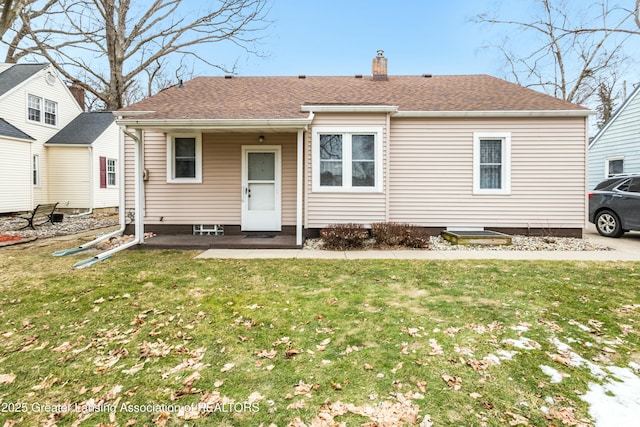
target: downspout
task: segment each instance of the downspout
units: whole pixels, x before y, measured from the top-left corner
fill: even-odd
[[[144,243],[144,227],[142,209],[143,191],[142,168],[143,163],[142,132],[140,129],[136,129],[136,134],[129,132],[123,127],[122,132],[133,139],[135,146],[134,159],[135,165],[134,172],[135,194],[135,236],[134,240],[125,244],[101,253],[93,257],[74,264],[74,268],[84,268],[95,264],[110,257],[113,254],[129,248],[136,245]],[[121,198],[120,212],[121,224],[121,228],[123,231],[125,226],[124,215],[124,180],[122,180],[122,185],[120,190]],[[124,137],[121,135],[121,156],[120,169],[124,172]]]
[[[89,165],[89,210],[87,211],[72,215],[68,216],[71,218],[76,218],[85,216],[93,213],[93,201],[94,197],[93,190],[94,179],[93,172],[94,167],[93,166],[93,147],[88,145]]]
[[[297,132],[297,183],[296,218],[296,246],[302,246],[303,240],[302,208],[303,206],[303,164],[303,140],[304,130],[300,129]]]

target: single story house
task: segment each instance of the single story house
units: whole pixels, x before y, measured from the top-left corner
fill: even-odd
[[[38,204],[59,202],[58,208],[71,212],[87,212],[95,208],[114,208],[118,206],[118,178],[114,175],[103,189],[99,177],[104,157],[105,174],[110,166],[117,170],[120,132],[112,113],[84,113],[84,90],[77,85],[67,85],[50,64],[36,63],[32,64],[0,64],[0,171],[0,214],[31,210]]]
[[[204,227],[223,226],[225,233],[272,232],[295,233],[297,244],[330,224],[392,222],[415,224],[435,233],[447,228],[482,228],[513,233],[581,236],[585,223],[586,173],[589,109],[486,75],[422,76],[396,76],[387,74],[387,60],[380,51],[373,60],[372,75],[267,77],[197,77],[115,112],[126,136],[126,209],[134,213],[137,229],[162,233],[191,233]]]
[[[588,148],[588,157],[589,175],[588,188],[593,189],[601,181],[616,174],[633,173],[640,173],[640,84],[636,84],[631,94],[616,111],[592,140]]]

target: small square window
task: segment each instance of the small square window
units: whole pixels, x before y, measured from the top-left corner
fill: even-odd
[[[200,135],[169,135],[167,142],[167,182],[176,183],[202,183],[202,147]]]

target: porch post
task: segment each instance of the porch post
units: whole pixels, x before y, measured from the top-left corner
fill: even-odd
[[[297,186],[296,209],[296,245],[301,246],[303,242],[303,226],[302,222],[303,212],[303,156],[303,138],[304,132],[302,129],[298,129],[297,134]]]
[[[144,197],[144,184],[143,179],[144,157],[143,135],[141,129],[136,129],[136,137],[134,140],[135,148],[134,188],[135,223],[135,239],[137,243],[142,244],[144,243],[144,207],[143,203]]]

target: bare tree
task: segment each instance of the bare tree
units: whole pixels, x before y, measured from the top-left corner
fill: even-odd
[[[37,0],[0,0],[0,39],[1,41],[5,34],[12,25],[22,10],[24,8],[28,5],[36,1]]]
[[[509,77],[521,85],[543,91],[558,98],[581,104],[598,103],[606,93],[611,96],[615,93],[614,87],[608,87],[605,82],[610,81],[626,67],[631,59],[623,52],[624,43],[630,35],[619,32],[628,21],[628,17],[617,21],[614,25],[608,25],[608,19],[613,13],[606,0],[599,0],[591,16],[581,15],[561,0],[534,0],[538,13],[529,20],[509,20],[483,14],[476,17],[474,22],[503,26],[511,30],[508,38],[496,46],[506,60]],[[601,31],[583,32],[578,30],[587,27],[587,18],[592,22],[595,18],[605,26]],[[613,105],[614,99],[608,99],[609,105]],[[522,48],[526,46],[531,46],[529,50]]]
[[[37,55],[52,63],[61,74],[70,80],[79,80],[87,92],[99,100],[107,110],[115,110],[137,99],[133,95],[145,93],[139,88],[147,87],[147,95],[158,87],[158,83],[167,84],[168,64],[175,60],[188,58],[228,72],[234,72],[233,68],[217,63],[210,50],[203,56],[199,47],[221,42],[230,42],[250,53],[256,53],[254,46],[266,26],[267,0],[222,0],[215,2],[190,2],[183,0],[154,0],[150,2],[142,0],[62,0],[55,3],[55,12],[36,16],[32,13],[21,13],[22,24],[11,44],[17,57]],[[208,8],[197,9],[201,5]]]

